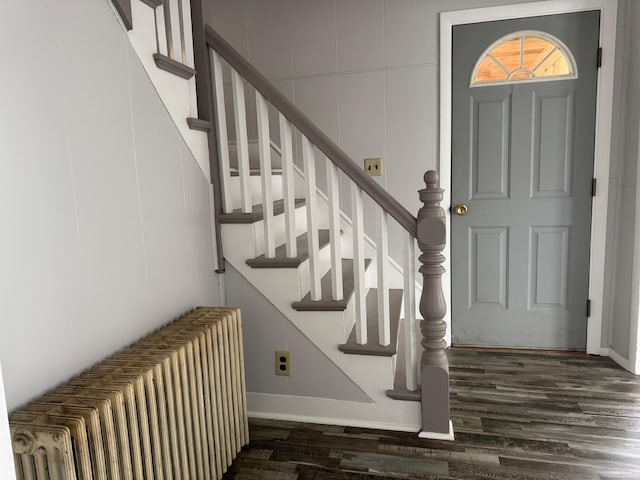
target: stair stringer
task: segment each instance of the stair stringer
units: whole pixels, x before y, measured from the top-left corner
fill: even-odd
[[[155,63],[153,55],[158,53],[156,41],[156,21],[154,10],[141,0],[135,0],[131,2],[133,25],[133,29],[127,32],[128,38],[161,100],[165,106],[180,134],[193,155],[206,178],[210,178],[208,139],[207,132],[192,130],[187,123],[187,118],[191,117],[198,118],[196,98],[195,77],[184,79],[158,68]],[[191,33],[190,29],[185,29],[185,34],[190,37]],[[188,37],[186,41],[192,41]]]

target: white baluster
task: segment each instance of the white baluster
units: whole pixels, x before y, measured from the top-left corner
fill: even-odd
[[[170,1],[166,1],[163,5],[164,21],[164,28],[166,40],[167,50],[167,56],[174,59],[175,52],[174,47],[173,30],[171,8]]]
[[[353,264],[354,286],[356,334],[356,342],[362,345],[367,343],[367,327],[365,290],[364,238],[363,197],[362,189],[356,184],[352,182],[351,187],[352,221],[353,239]]]
[[[273,224],[273,206],[272,183],[271,152],[269,125],[269,115],[267,103],[260,93],[255,91],[258,133],[258,142],[261,176],[263,215],[265,255],[266,258],[275,258],[275,238]]]
[[[192,32],[190,0],[180,0],[181,16],[181,39],[183,56],[182,59],[182,63],[191,67],[195,66],[194,65],[193,39]]]
[[[388,270],[388,215],[382,208],[378,206],[376,212],[376,247],[377,259],[378,307],[378,317],[379,345],[386,346],[391,343],[390,324],[389,299]]]
[[[232,86],[235,120],[237,156],[238,164],[240,187],[241,209],[242,213],[250,213],[252,210],[250,188],[249,182],[250,178],[250,173],[248,143],[246,113],[244,87],[244,83],[242,78],[236,71],[232,69]]]
[[[310,296],[312,301],[318,301],[322,298],[320,273],[319,266],[319,255],[317,213],[316,186],[315,161],[314,154],[312,145],[306,137],[302,135],[303,158],[303,162],[305,178],[306,194],[307,232],[307,237],[309,254],[310,288]]]
[[[167,33],[165,19],[165,15],[164,8],[155,8],[154,12],[156,24],[156,35],[157,53],[167,56],[169,56],[167,41]]]
[[[413,391],[417,390],[418,380],[419,364],[415,356],[414,340],[416,321],[415,277],[416,273],[415,242],[413,236],[405,230],[404,235],[403,261],[404,279],[404,334],[406,386],[408,390]]]
[[[164,9],[165,7],[165,19],[167,26],[167,42],[169,46],[170,58],[180,62],[182,58],[181,31],[180,14],[181,9],[179,4],[180,0],[165,0]]]
[[[286,244],[286,257],[293,258],[297,256],[296,230],[295,218],[294,179],[292,136],[291,123],[279,112],[280,139],[280,143],[283,174],[283,188]]]
[[[339,182],[338,169],[335,164],[326,158],[327,179],[329,210],[329,222],[330,240],[331,262],[332,300],[343,300],[343,288],[342,259],[340,233],[339,190]]]
[[[230,184],[230,168],[229,159],[228,136],[226,118],[226,109],[225,105],[222,66],[220,57],[218,53],[211,49],[211,55],[212,73],[214,85],[216,122],[218,137],[218,150],[223,201],[223,211],[230,214],[233,210],[233,205]]]

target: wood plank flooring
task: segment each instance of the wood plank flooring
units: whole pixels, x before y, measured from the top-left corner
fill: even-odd
[[[450,349],[449,354],[452,385],[451,410],[456,438],[455,442],[422,440],[414,434],[344,427],[263,420],[250,420],[251,443],[238,457],[224,478],[242,480],[311,480],[420,479],[591,480],[640,480],[640,379],[625,371],[608,358],[566,353],[530,353],[461,349]]]

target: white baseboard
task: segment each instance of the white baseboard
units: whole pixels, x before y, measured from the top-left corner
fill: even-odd
[[[247,392],[248,417],[320,424],[412,432],[419,432],[420,424],[402,425],[390,421],[384,411],[372,403],[367,403],[298,396],[281,395]]]
[[[439,433],[423,431],[420,431],[418,435],[419,438],[438,440],[446,440],[455,441],[453,428],[452,421],[449,421],[449,433]]]
[[[609,348],[608,351],[608,356],[614,360],[617,363],[624,368],[629,371],[631,371],[629,359],[625,358],[621,355],[611,348]]]

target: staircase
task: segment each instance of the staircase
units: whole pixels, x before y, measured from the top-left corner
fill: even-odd
[[[184,137],[194,152],[201,150],[203,139],[192,131],[208,134],[209,165],[200,164],[212,176],[219,273],[227,261],[372,399],[370,416],[378,427],[421,431],[421,437],[453,439],[448,400],[448,366],[445,350],[444,304],[441,286],[444,239],[444,213],[438,204],[442,197],[436,172],[427,172],[420,197],[424,205],[416,218],[384,190],[222,38],[202,21],[202,0],[191,0],[191,16],[185,0],[132,0],[132,32],[136,32],[136,12],[152,13],[154,33],[156,52],[150,52],[148,46],[136,49],[144,62],[186,82],[188,113],[167,96],[165,103],[181,129],[190,132]],[[402,228],[404,254],[402,267],[389,257],[389,223],[394,221]],[[364,234],[365,205],[376,213],[376,239]],[[416,238],[421,252],[422,293],[416,281]],[[130,33],[134,46],[142,43],[143,32]],[[418,329],[416,314],[417,298],[423,318]],[[126,0],[117,0],[119,13],[126,12]]]

